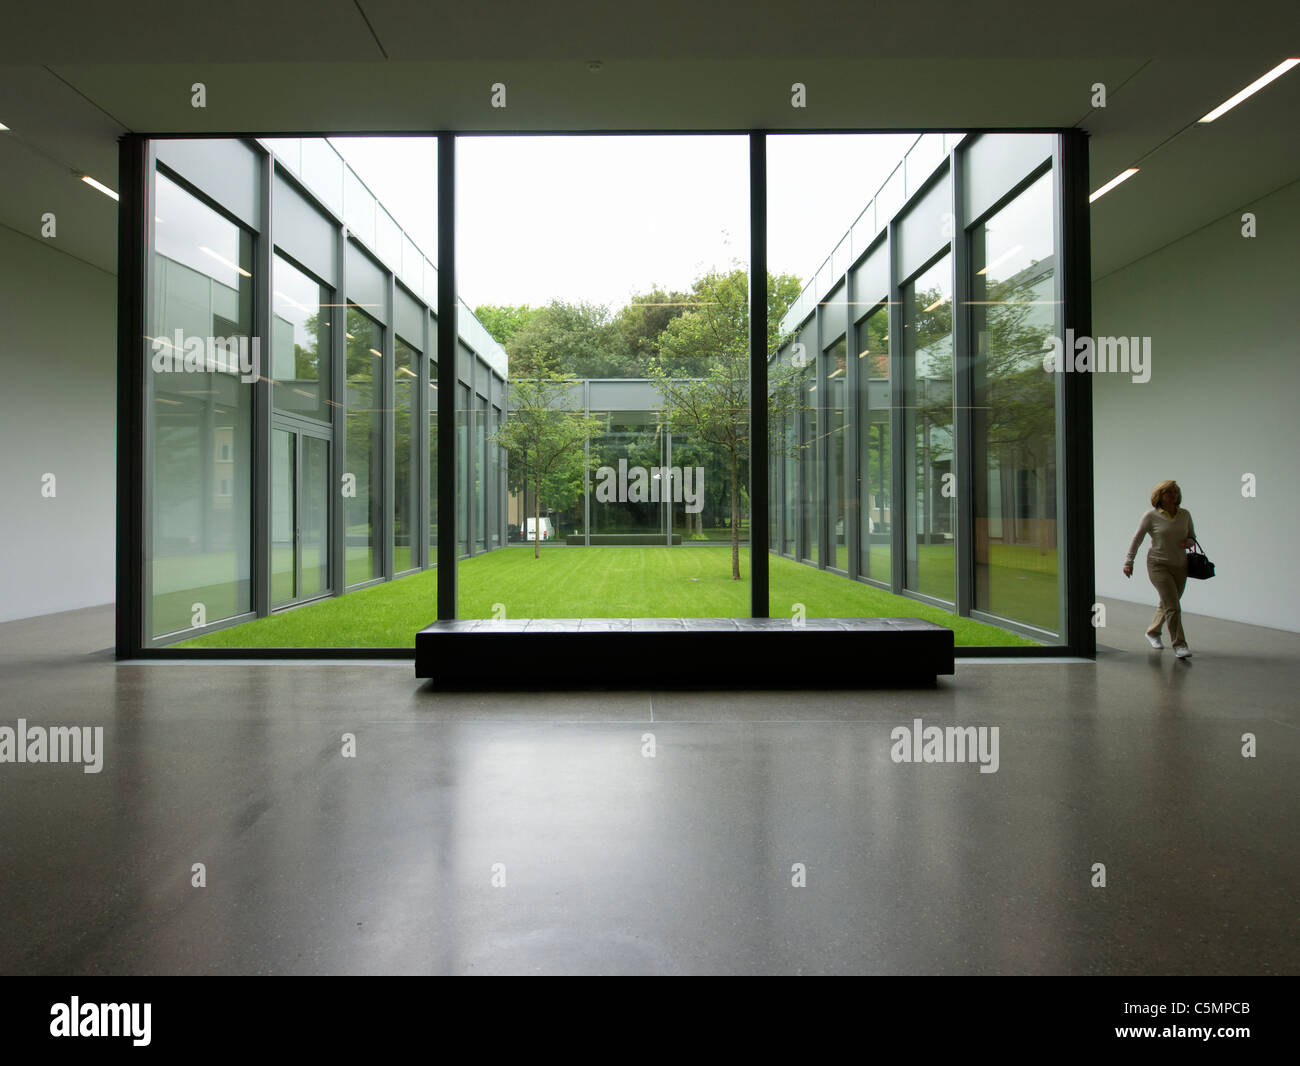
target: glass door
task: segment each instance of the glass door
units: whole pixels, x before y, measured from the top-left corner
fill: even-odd
[[[327,438],[296,428],[277,426],[272,431],[271,466],[271,583],[273,608],[324,595],[330,593],[328,527],[329,475],[329,442]]]

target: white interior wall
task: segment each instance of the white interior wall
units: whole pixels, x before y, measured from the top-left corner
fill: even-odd
[[[0,621],[108,603],[115,598],[116,277],[57,250],[56,238],[47,243],[0,226],[0,434],[2,505],[0,509]],[[43,475],[55,474],[53,497],[42,496]]]
[[[1093,376],[1097,595],[1155,605],[1156,597],[1145,575],[1145,549],[1139,553],[1131,580],[1121,574],[1125,551],[1155,484],[1168,477],[1178,481],[1201,543],[1218,570],[1215,579],[1190,582],[1183,601],[1185,611],[1300,632],[1300,504],[1295,477],[1300,444],[1300,187],[1297,181],[1094,283],[1093,336],[1149,336],[1152,340],[1152,376],[1145,384],[1133,383],[1130,376],[1098,373]],[[1257,237],[1243,238],[1241,212],[1256,215]],[[1255,474],[1256,497],[1242,497],[1242,477]]]

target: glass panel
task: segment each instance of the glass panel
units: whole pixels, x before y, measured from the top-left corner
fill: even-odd
[[[1049,172],[972,232],[972,333],[974,340],[974,560],[975,608],[1056,632],[1058,620],[1055,382],[1043,369],[1045,342],[1055,329],[1052,180]]]
[[[891,487],[888,305],[882,303],[857,326],[858,346],[859,503],[859,575],[891,584]]]
[[[309,188],[316,193],[331,211],[342,216],[343,202],[343,161],[336,151],[323,138],[303,138],[302,143],[302,178]]]
[[[293,138],[262,138],[264,142],[284,165],[293,173],[300,176],[302,159],[301,139]]]
[[[466,492],[467,478],[467,464],[473,459],[469,445],[470,392],[467,385],[457,384],[456,425],[456,457],[457,535],[458,555],[463,556],[469,553],[468,524],[469,510]]]
[[[415,399],[418,380],[417,352],[398,337],[395,344],[394,399],[394,573],[401,573],[418,564],[416,526],[419,509],[419,441],[415,423]]]
[[[358,308],[350,305],[347,311],[347,391],[346,446],[343,487],[346,521],[346,585],[352,585],[382,576],[382,553],[378,551],[377,537],[382,526],[382,413],[379,409],[379,387],[382,364],[383,328]]]
[[[500,604],[509,618],[744,616],[749,614],[747,152],[743,137],[584,137],[470,137],[458,142],[460,246],[477,251],[457,268],[462,295],[478,317],[464,316],[460,334],[494,372],[508,372],[508,404],[500,430],[487,423],[506,454],[503,477],[495,478],[491,452],[482,460],[482,400],[475,400],[468,491],[459,494],[458,525],[467,513],[474,552],[496,545],[497,507],[505,511],[506,548],[461,562],[458,584],[460,617],[490,618]],[[541,190],[535,175],[553,172],[581,176]]]
[[[251,611],[252,383],[256,375],[257,338],[252,338],[253,237],[160,174],[156,174],[155,245],[152,260],[153,309],[149,412],[150,449],[148,474],[152,485],[151,555],[147,562],[152,570],[152,635],[161,636]]]
[[[435,566],[437,562],[438,524],[438,418],[437,410],[438,398],[438,364],[430,358],[429,371],[430,376],[428,402],[429,449],[428,466],[430,511],[429,516],[429,564]]]
[[[908,511],[906,587],[950,603],[955,598],[955,470],[953,460],[953,347],[950,255],[946,255],[903,288],[905,393],[906,489]]]
[[[802,371],[803,407],[800,480],[801,484],[802,548],[803,557],[816,564],[820,561],[821,533],[821,485],[823,468],[822,443],[819,438],[819,408],[821,401],[816,377],[817,366],[814,358]]]
[[[295,512],[295,434],[275,428],[272,432],[271,461],[271,586],[273,607],[295,599],[295,557],[297,516]]]
[[[381,206],[377,209],[376,224],[377,231],[375,249],[382,262],[396,273],[401,273],[402,234],[397,224],[385,209]]]
[[[302,579],[300,597],[307,598],[322,595],[330,590],[329,571],[329,505],[330,501],[329,440],[303,434],[301,441],[300,499],[298,516]]]
[[[487,539],[489,549],[501,547],[500,515],[502,494],[500,482],[501,450],[495,443],[499,438],[500,422],[500,410],[494,407],[489,409],[489,419],[487,437],[488,472],[485,493],[487,512]]]
[[[474,488],[474,532],[475,550],[480,552],[486,550],[486,494],[487,490],[486,469],[486,399],[477,396],[475,409],[474,428],[473,484]]]
[[[876,217],[878,226],[882,228],[892,220],[905,202],[904,185],[904,170],[901,163],[887,180],[876,196]]]
[[[825,383],[826,439],[828,510],[831,553],[826,565],[842,570],[847,570],[848,564],[845,464],[846,425],[845,392],[847,367],[845,342],[842,338],[826,354],[825,366],[826,376]]]
[[[915,194],[926,180],[944,160],[944,135],[940,133],[922,135],[908,154],[907,163],[907,193],[909,197]]]
[[[348,167],[345,173],[345,205],[344,220],[350,232],[360,239],[369,248],[374,250],[376,246],[376,200],[358,176]]]
[[[273,258],[273,278],[271,332],[271,377],[273,381],[273,404],[276,410],[322,421],[330,421],[330,290],[277,255]]]

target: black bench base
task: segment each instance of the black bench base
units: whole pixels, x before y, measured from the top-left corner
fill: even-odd
[[[789,619],[678,619],[472,620],[435,622],[416,635],[416,677],[432,679],[438,689],[620,688],[641,689],[673,687],[728,688],[867,688],[885,685],[933,683],[938,674],[954,674],[954,631],[917,618],[885,619],[809,619],[799,626]]]

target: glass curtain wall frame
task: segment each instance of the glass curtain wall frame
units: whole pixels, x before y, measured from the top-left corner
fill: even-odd
[[[1086,272],[1079,265],[1087,262],[1086,227],[1079,223],[1080,216],[1086,220],[1086,157],[1077,138],[1067,134],[1061,140],[1064,146],[1056,151],[1056,166],[1052,173],[1053,209],[1056,225],[1058,268],[1054,283],[1058,294],[1064,293],[1075,302],[1072,310],[1067,309],[1058,322],[1067,321],[1077,330],[1086,330],[1088,311]],[[123,201],[133,199],[139,201],[131,207],[140,225],[134,238],[128,236],[123,246],[130,246],[132,239],[139,248],[141,234],[148,235],[145,215],[152,215],[152,205],[142,191],[148,184],[149,165],[141,166],[138,161],[150,159],[148,139],[132,137],[123,147],[133,150],[137,162],[133,165],[126,160],[124,151],[123,175],[134,180],[122,180]],[[129,306],[138,299],[143,304],[143,259],[153,240],[146,238],[136,266],[123,272],[124,286],[118,301],[128,313],[120,316],[127,341],[119,346],[120,352],[131,354],[133,344],[138,351],[139,339],[148,329],[137,329],[133,336],[126,332],[133,316],[137,322],[143,318]],[[1090,478],[1090,464],[1082,448],[1076,447],[1080,440],[1087,440],[1090,432],[1087,425],[1070,424],[1062,417],[1057,422],[1057,486],[1064,483],[1066,467],[1084,465]],[[1059,552],[1066,552],[1069,539],[1064,534],[1064,517],[1072,507],[1075,522],[1088,512],[1083,505],[1086,501],[1071,478],[1069,492],[1057,491],[1058,508],[1068,508],[1058,516]],[[119,654],[134,654],[154,646],[143,621],[137,621],[133,634],[128,625],[119,625]],[[132,396],[133,383],[130,374],[120,373],[119,413],[139,418],[144,413],[143,390]],[[123,437],[124,446],[118,450],[125,470],[142,472],[133,475],[142,485],[144,479],[138,454],[142,449],[132,447],[130,442],[143,440],[144,433]],[[1091,559],[1076,559],[1071,555],[1067,566],[1066,556],[1061,556],[1060,581],[1077,590],[1079,578],[1069,575],[1088,572]],[[1063,620],[1058,627],[1061,639],[1070,638],[1070,647],[1088,655],[1089,642],[1078,637],[1076,624],[1066,625],[1063,617],[1069,613],[1068,605],[1061,603]],[[144,619],[144,603],[136,603],[132,609],[129,593],[119,606],[119,620]],[[1069,399],[1072,384],[1087,384],[1067,381],[1058,381],[1058,412],[1075,412],[1081,405],[1062,406],[1061,392]],[[1081,211],[1078,203],[1063,204],[1059,194],[1072,188],[1083,197],[1075,196],[1084,206]],[[135,578],[137,588],[143,581],[137,568],[121,572]],[[119,425],[124,434],[132,424],[130,417],[119,417]],[[130,530],[133,519],[129,515],[118,528]],[[145,541],[142,523],[134,543]],[[432,485],[431,503],[437,498],[436,487]],[[122,536],[118,542],[129,545],[131,538]],[[138,190],[134,198],[125,194],[131,189]],[[983,615],[977,605],[972,614]],[[132,466],[132,450],[138,455]],[[1076,594],[1072,599],[1082,602],[1081,596]],[[976,604],[983,602],[976,593]],[[429,561],[431,566],[435,560],[431,554]],[[133,277],[135,286],[127,284]],[[136,509],[143,515],[142,506]],[[1090,550],[1091,535],[1087,539]]]
[[[861,308],[878,299],[852,326],[861,352],[888,351],[876,367],[859,366],[851,440],[858,484],[854,578],[1040,642],[1042,654],[1066,642],[1092,655],[1089,634],[1047,624],[1054,609],[1068,615],[1066,575],[1045,565],[1033,616],[1003,584],[1004,608],[988,612],[999,582],[977,572],[977,536],[971,508],[978,505],[979,473],[962,467],[981,457],[975,431],[985,432],[970,412],[987,398],[988,386],[979,384],[973,325],[980,312],[973,280],[986,263],[969,261],[980,224],[1017,201],[1038,182],[1055,194],[1083,170],[1077,137],[1067,153],[1041,134],[1000,134],[960,142],[932,178],[911,186],[880,233],[887,250],[889,289],[879,279],[863,285],[868,261],[880,245],[866,228],[864,245],[855,242],[847,269],[851,306]],[[1020,535],[1057,536],[1056,556],[1073,562],[1078,586],[1090,571],[1069,549],[1058,507],[1066,495],[1059,456],[1073,453],[1080,469],[1086,468],[1087,420],[1068,421],[1063,414],[1073,385],[1075,410],[1085,406],[1077,383],[1060,374],[1050,398],[1039,383],[1036,417],[1047,420],[1039,452],[1058,455],[1055,469],[1046,459],[1032,464],[1033,487],[1026,488],[1028,460],[1020,460],[1019,485],[1007,507],[1019,507]],[[1038,232],[1074,279],[1073,286],[1047,273],[1037,279],[1040,298],[1056,297],[1056,316],[1040,314],[1036,330],[1063,329],[1061,291],[1073,292],[1076,323],[1087,302],[1079,267],[1084,233],[1077,204],[1072,214],[1056,196],[1050,220],[1038,200]],[[829,540],[836,514],[830,491],[812,515],[786,523],[787,508],[807,506],[808,494],[796,473],[771,476],[775,530],[772,552],[812,566],[804,542],[814,521],[824,522],[822,541]],[[802,324],[785,324],[791,335],[829,359],[839,319],[834,301],[845,270],[842,241],[833,273],[819,274],[795,305],[805,312]],[[1083,493],[1072,487],[1075,514],[1091,513]],[[981,157],[972,178],[965,152],[974,142]],[[1073,226],[1075,255],[1061,244]],[[787,346],[769,366],[769,374],[790,353]],[[825,402],[804,416],[826,418]],[[916,304],[917,288],[938,290]],[[884,544],[871,543],[889,520]],[[933,231],[915,225],[916,217],[935,223]],[[907,335],[920,326],[926,335],[918,342]],[[923,259],[918,256],[928,239],[936,241]],[[810,346],[805,335],[811,325],[817,326]],[[1003,654],[1004,649],[980,648],[980,653]],[[934,321],[945,307],[943,330]],[[836,483],[828,468],[825,486]]]

